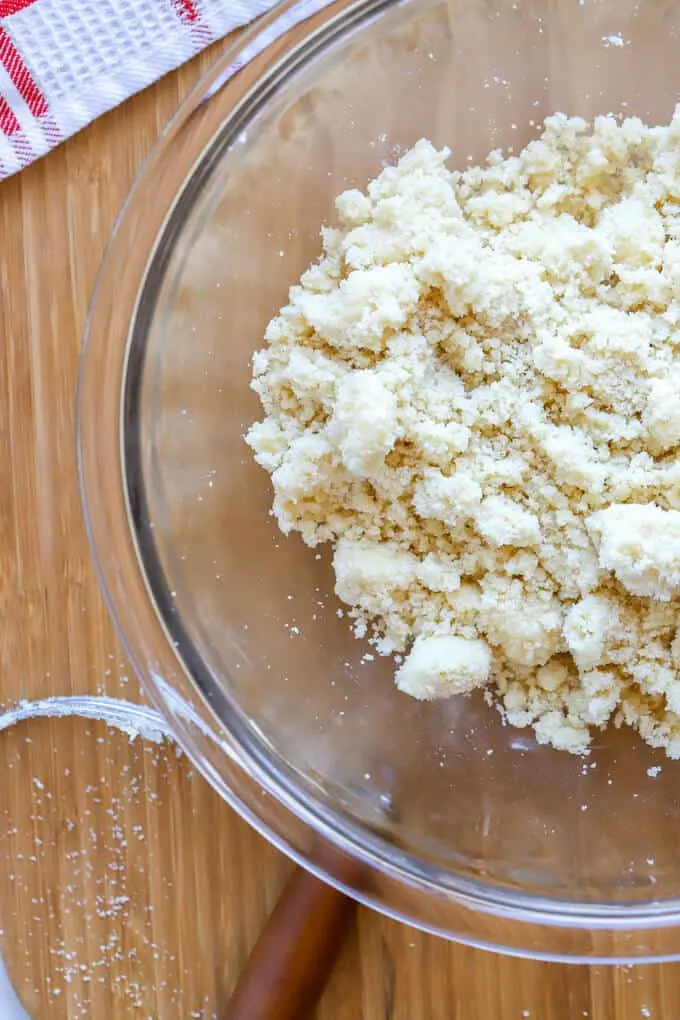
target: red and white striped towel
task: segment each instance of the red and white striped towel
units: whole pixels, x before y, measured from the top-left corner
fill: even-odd
[[[18,171],[101,115],[198,53],[201,49],[273,7],[276,0],[0,0],[0,180]],[[257,39],[250,56],[292,25],[324,6],[329,0],[302,0]]]

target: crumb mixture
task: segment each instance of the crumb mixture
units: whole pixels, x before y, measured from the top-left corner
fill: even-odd
[[[332,542],[338,596],[350,606],[358,636],[369,634],[381,654],[403,653],[396,677],[400,689],[417,698],[438,698],[483,688],[513,726],[532,726],[539,742],[579,754],[587,750],[593,728],[629,724],[650,744],[680,758],[680,150],[680,109],[669,126],[649,128],[638,119],[549,117],[540,138],[509,159],[493,152],[485,166],[454,173],[445,166],[449,154],[423,140],[369,185],[366,193],[347,191],[336,202],[340,226],[323,231],[324,255],[291,290],[289,303],[266,329],[267,346],[254,357],[254,384],[267,416],[247,434],[258,461],[272,475],[275,514],[283,531],[298,530],[308,545]]]

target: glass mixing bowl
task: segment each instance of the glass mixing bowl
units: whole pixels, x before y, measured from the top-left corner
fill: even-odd
[[[265,325],[320,248],[319,226],[333,218],[333,197],[348,186],[361,186],[421,136],[452,146],[454,167],[482,160],[492,147],[522,148],[550,112],[637,114],[652,124],[669,120],[676,99],[680,8],[667,0],[367,0],[352,4],[340,0],[273,42],[272,25],[281,8],[240,43],[262,51],[250,60],[233,51],[219,61],[169,125],[126,203],[108,249],[92,307],[84,353],[79,398],[80,467],[87,525],[106,596],[134,666],[193,761],[237,810],[292,856],[378,909],[442,935],[511,952],[555,959],[664,959],[680,957],[680,765],[651,750],[629,731],[603,733],[585,761],[536,744],[529,732],[507,727],[478,697],[420,704],[395,690],[392,661],[364,659],[368,648],[352,636],[335,597],[328,555],[317,556],[295,537],[283,539],[270,515],[271,484],[244,444],[243,432],[262,412],[249,386],[252,352],[261,345]],[[334,865],[319,859],[319,839],[335,844]]]

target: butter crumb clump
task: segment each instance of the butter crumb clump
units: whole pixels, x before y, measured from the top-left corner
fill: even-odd
[[[323,256],[290,291],[289,302],[266,328],[266,346],[253,357],[253,383],[266,415],[246,436],[258,461],[272,476],[275,515],[283,532],[298,531],[309,546],[332,542],[337,595],[350,606],[358,637],[368,634],[380,653],[405,656],[395,675],[401,690],[417,698],[436,698],[483,689],[513,726],[533,727],[538,741],[572,753],[586,753],[595,728],[632,725],[648,743],[680,758],[680,328],[680,111],[666,127],[648,127],[637,119],[549,117],[540,136],[515,157],[492,153],[485,165],[458,172],[447,169],[448,153],[423,140],[361,191],[349,190],[336,200],[339,226],[322,230]]]

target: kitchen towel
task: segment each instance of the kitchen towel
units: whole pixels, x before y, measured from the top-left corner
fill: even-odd
[[[0,181],[23,168],[112,108],[186,61],[213,42],[274,7],[276,0],[0,0]],[[291,26],[325,6],[329,0],[302,0],[253,41],[259,50]]]

